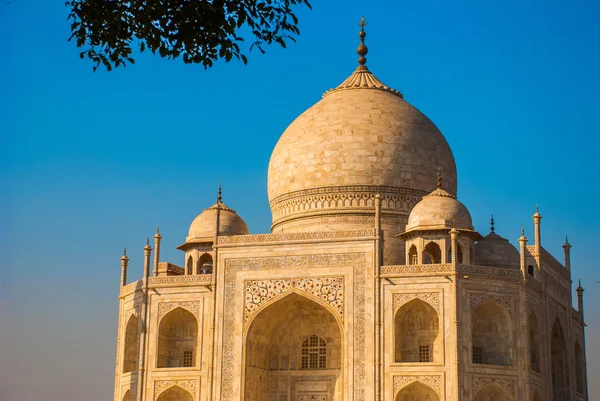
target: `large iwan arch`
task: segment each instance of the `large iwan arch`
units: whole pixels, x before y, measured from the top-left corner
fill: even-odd
[[[567,361],[566,345],[562,329],[557,318],[553,326],[551,337],[551,373],[553,400],[556,401],[568,400],[570,395],[569,384],[569,371]]]
[[[308,396],[325,396],[332,401],[339,399],[342,370],[342,331],[340,323],[332,311],[307,295],[292,292],[269,304],[257,314],[251,322],[245,337],[244,374],[244,401],[258,401],[287,398],[292,388],[294,377],[311,377],[310,381],[303,379],[303,386],[295,388],[296,396],[302,396],[301,392],[311,388],[311,381],[318,384]]]

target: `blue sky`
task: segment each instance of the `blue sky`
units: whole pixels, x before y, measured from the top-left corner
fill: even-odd
[[[314,2],[312,11],[299,10],[301,37],[286,49],[271,46],[265,55],[251,51],[248,67],[239,62],[217,63],[213,70],[141,54],[135,66],[93,73],[91,64],[79,59],[75,44],[67,42],[69,27],[64,2],[14,0],[0,4],[0,225],[0,397],[3,401],[80,400],[83,393],[91,401],[111,399],[113,387],[120,257],[124,245],[129,248],[131,279],[141,276],[142,246],[159,224],[163,235],[162,259],[181,264],[183,256],[175,248],[186,236],[188,225],[201,210],[214,202],[218,183],[224,183],[224,200],[246,220],[252,233],[269,232],[270,217],[266,191],[266,171],[271,151],[282,132],[295,117],[320,99],[322,93],[344,80],[356,68],[357,23],[363,14],[367,20],[368,66],[384,83],[403,92],[406,99],[431,118],[448,139],[457,161],[460,199],[470,210],[477,229],[486,234],[491,213],[495,215],[497,232],[515,243],[523,225],[529,238],[533,237],[531,216],[538,202],[543,216],[542,244],[561,261],[565,234],[573,245],[573,279],[581,278],[586,291],[590,399],[600,398],[600,315],[593,306],[600,302],[596,251],[599,243],[598,184],[600,61],[600,3],[578,0],[568,3],[556,1],[361,1]]]

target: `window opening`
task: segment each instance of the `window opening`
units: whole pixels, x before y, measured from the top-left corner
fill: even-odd
[[[322,369],[326,368],[326,341],[315,335],[313,335],[303,341],[302,347],[301,364],[302,369]]]

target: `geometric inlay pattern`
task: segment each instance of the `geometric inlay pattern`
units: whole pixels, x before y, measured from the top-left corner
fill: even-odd
[[[472,385],[472,394],[476,395],[479,390],[483,387],[488,384],[493,383],[499,386],[507,391],[513,396],[515,396],[515,379],[499,378],[484,377],[478,376],[474,376],[471,383]]]
[[[161,380],[154,382],[154,399],[156,400],[161,393],[171,387],[176,385],[186,390],[191,393],[194,399],[196,399],[197,388],[198,386],[197,380]]]
[[[418,381],[430,387],[435,390],[438,395],[441,399],[441,385],[442,379],[440,375],[417,375],[413,376],[393,376],[393,389],[394,397],[396,397],[398,393],[401,389],[414,382]]]
[[[394,313],[403,305],[409,301],[416,298],[420,299],[426,302],[435,308],[438,313],[440,312],[440,302],[439,298],[440,294],[437,292],[432,293],[399,293],[393,294],[393,309]]]
[[[486,301],[490,300],[494,301],[505,308],[508,313],[512,316],[512,296],[500,296],[492,295],[484,293],[470,293],[470,310],[473,311],[477,306]]]
[[[158,321],[160,321],[163,316],[170,311],[179,307],[185,309],[195,315],[199,320],[200,310],[200,301],[191,301],[189,302],[167,302],[158,304]]]
[[[344,292],[344,277],[317,277],[315,278],[285,279],[263,280],[249,280],[245,282],[245,304],[244,321],[247,322],[255,311],[264,303],[292,289],[296,289],[314,296],[330,305],[338,314],[343,322]]]

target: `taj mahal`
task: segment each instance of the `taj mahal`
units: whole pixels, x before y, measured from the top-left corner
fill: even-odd
[[[114,401],[588,401],[585,350],[583,287],[572,288],[569,242],[565,242],[560,262],[542,246],[542,216],[537,208],[532,208],[531,240],[522,231],[517,248],[495,231],[493,218],[489,229],[475,230],[468,208],[457,199],[457,171],[451,147],[432,121],[404,99],[402,93],[385,85],[366,67],[365,23],[361,23],[358,66],[350,76],[292,122],[277,142],[269,162],[267,190],[272,216],[271,234],[250,234],[246,224],[219,191],[216,203],[205,209],[192,221],[185,241],[177,248],[184,253],[180,265],[160,260],[161,234],[157,232],[144,248],[144,276],[139,280],[127,282],[128,256],[122,255]]]

